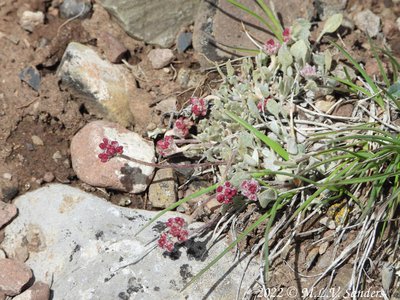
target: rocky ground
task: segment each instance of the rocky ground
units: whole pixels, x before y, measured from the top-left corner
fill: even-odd
[[[140,237],[133,239],[133,234],[153,213],[133,209],[159,210],[208,184],[208,175],[192,179],[193,169],[155,171],[153,164],[157,161],[153,138],[157,129],[167,127],[173,114],[182,109],[191,96],[207,96],[220,80],[210,61],[222,61],[233,56],[234,49],[223,46],[252,47],[238,20],[242,20],[254,36],[263,41],[270,35],[247,15],[235,9],[225,1],[165,0],[163,6],[157,1],[133,1],[120,8],[116,1],[39,0],[2,0],[0,4],[0,186],[0,299],[131,299],[178,298],[178,292],[204,264],[223,249],[225,241],[220,241],[210,253],[204,254],[204,245],[199,241],[187,247],[180,257],[164,257],[160,251],[150,249],[148,243],[157,235],[157,225]],[[310,1],[291,0],[287,1],[272,1],[286,26],[299,16],[314,21],[316,25],[334,13],[343,13],[346,19],[339,31],[343,41],[372,76],[380,72],[368,51],[366,32],[379,43],[385,41],[396,57],[400,57],[400,2],[395,0],[360,0]],[[188,290],[189,299],[233,299],[243,270],[239,268],[227,279],[220,281],[233,259],[233,252],[216,272]],[[284,264],[278,266],[272,280],[285,286],[306,286],[309,278],[325,269],[333,253],[325,252],[313,270],[307,267],[296,271],[308,274],[301,279]],[[100,144],[104,136],[120,142],[126,155],[150,163],[146,166],[122,159],[102,163],[98,158]],[[289,266],[300,260],[304,265],[312,259],[313,244],[299,243],[297,252],[287,260]],[[351,270],[345,265],[340,271],[336,286],[344,287]],[[334,113],[340,116],[350,116],[353,108],[350,103],[339,107]],[[242,285],[246,286],[257,273],[257,266],[250,265]],[[218,203],[210,201],[203,214],[203,221],[212,215]],[[189,217],[194,211],[195,202],[177,209]],[[378,289],[380,278],[371,272],[371,286]],[[146,260],[134,261],[149,251],[155,251]],[[315,40],[320,30],[317,25],[313,34]],[[154,274],[166,280],[154,281]]]

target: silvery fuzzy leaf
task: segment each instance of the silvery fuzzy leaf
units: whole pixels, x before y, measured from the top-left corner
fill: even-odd
[[[396,82],[388,88],[387,92],[393,96],[393,97],[397,99],[400,98],[400,80],[399,80]]]
[[[230,60],[229,59],[226,63],[227,75],[228,77],[232,77],[234,74],[234,68],[233,68]]]
[[[246,153],[247,154],[244,154],[243,158],[243,162],[250,166],[254,167],[258,166],[258,162],[254,160],[251,156]]]
[[[324,34],[328,33],[332,33],[336,31],[340,26],[342,23],[343,19],[343,15],[341,14],[335,14],[331,16],[325,21],[325,22],[324,26],[316,42],[318,43]]]
[[[310,91],[314,92],[318,91],[318,87],[317,83],[314,81],[315,80],[309,79],[304,87],[304,88],[306,91]]]
[[[309,50],[307,44],[303,41],[305,40],[299,40],[292,45],[290,49],[290,52],[293,56],[297,62],[301,62],[303,66],[304,65],[307,59],[308,53]]]
[[[261,100],[261,99],[265,98],[264,97],[261,91],[260,86],[261,85],[256,84],[254,88],[254,92],[257,98]]]
[[[328,48],[324,53],[325,57],[324,64],[325,62],[325,71],[327,74],[330,70],[332,63],[332,55],[329,50]]]
[[[249,98],[247,102],[248,108],[251,114],[256,118],[260,118],[260,113],[255,102],[252,98]]]
[[[325,56],[326,55],[318,53],[320,54],[313,54],[313,62],[317,65],[318,69],[318,70],[322,71],[324,70],[325,60]]]
[[[287,150],[290,154],[294,155],[298,154],[298,149],[296,141],[293,137],[289,137],[287,140]]]
[[[258,150],[256,149],[254,149],[253,152],[252,156],[251,156],[254,161],[256,161],[257,165],[259,165],[259,157]]]
[[[270,96],[269,86],[265,84],[261,84],[263,85],[259,85],[259,87],[263,97],[266,98]]]
[[[308,42],[310,34],[311,23],[308,20],[304,19],[299,19],[295,20],[291,27],[292,31],[292,36],[293,40],[297,41],[300,40],[306,41]]]
[[[277,160],[275,153],[267,148],[264,148],[262,151],[263,158],[263,162],[262,166],[266,169],[269,169],[273,171],[276,171],[280,169],[281,168],[273,163]]]
[[[269,127],[271,131],[277,135],[280,135],[281,131],[281,128],[276,120],[272,120],[269,124]]]
[[[343,15],[339,13],[340,14],[335,14],[331,16],[327,19],[325,23],[322,31],[321,34],[322,35],[326,33],[332,33],[336,31],[340,26],[342,23],[343,19]]]
[[[258,194],[258,198],[260,205],[262,208],[266,208],[267,207],[269,203],[276,201],[276,200],[278,196],[276,190],[272,189],[268,189]]]
[[[280,105],[272,98],[268,100],[266,106],[267,110],[277,118],[279,117],[279,113],[281,108],[280,109]]]
[[[243,181],[251,178],[250,174],[246,172],[242,171],[241,171],[234,173],[234,174],[230,179],[230,183],[231,181],[232,185],[238,187]]]
[[[239,143],[245,147],[249,148],[253,148],[254,146],[254,136],[251,134],[245,131],[243,131],[239,133],[238,137]]]
[[[281,46],[278,52],[278,60],[281,65],[282,63],[282,69],[285,70],[293,63],[293,58],[291,54],[286,45],[282,45],[284,46]]]

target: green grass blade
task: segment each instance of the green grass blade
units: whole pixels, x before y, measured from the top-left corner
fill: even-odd
[[[279,21],[271,9],[265,4],[263,0],[255,0],[262,9],[268,18],[272,23],[275,29],[273,32],[277,39],[282,43],[283,43],[283,29]]]
[[[160,212],[145,224],[135,235],[136,236],[140,233],[151,224],[159,218],[169,211],[170,211],[182,204],[187,202],[192,199],[196,198],[202,195],[210,192],[215,190],[218,186],[220,184],[215,184],[211,186],[200,190],[180,200],[166,208]]]
[[[248,130],[252,133],[269,147],[285,160],[289,160],[289,155],[287,151],[277,142],[273,140],[252,126],[244,120],[239,117],[233,113],[229,112],[230,111],[225,111],[226,114],[232,119]]]
[[[379,70],[386,85],[388,87],[390,86],[390,82],[387,75],[386,71],[385,71],[381,60],[377,52],[374,44],[370,37],[368,35],[368,40],[371,47],[372,52],[375,59],[377,61]]]
[[[392,65],[392,73],[393,75],[392,82],[396,82],[398,79],[398,73],[400,68],[400,64],[397,60],[391,53],[390,51],[380,48],[381,52],[385,54],[389,59]]]
[[[381,108],[384,108],[384,102],[382,98],[378,93],[379,93],[379,89],[376,85],[372,79],[351,55],[342,47],[335,42],[331,40],[330,39],[330,43],[331,43],[342,52],[343,55],[349,60],[362,76],[371,88],[376,95],[375,100]]]
[[[368,96],[369,98],[371,95],[371,93],[366,89],[357,85],[350,81],[346,79],[344,79],[337,77],[330,77],[333,79],[337,81],[350,87],[352,92],[357,93],[355,92],[360,92]]]
[[[272,32],[274,32],[274,29],[272,25],[270,24],[263,18],[252,10],[250,9],[246,6],[240,3],[235,0],[225,0],[227,1],[233,5],[249,14],[254,17],[262,23]]]

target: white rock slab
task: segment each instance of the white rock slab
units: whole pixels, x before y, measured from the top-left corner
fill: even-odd
[[[35,279],[50,284],[54,293],[54,299],[164,299],[235,299],[237,289],[246,264],[244,259],[231,268],[235,263],[232,252],[224,257],[196,283],[183,292],[179,292],[187,281],[226,247],[225,241],[220,241],[204,254],[206,241],[192,241],[179,249],[180,254],[173,257],[163,254],[158,247],[146,255],[148,249],[154,246],[163,224],[159,220],[135,238],[134,233],[153,216],[153,212],[117,207],[102,199],[68,186],[59,184],[53,184],[21,196],[15,202],[20,212],[18,218],[6,228],[3,246],[6,252],[17,246],[30,231],[37,238],[31,239],[30,256],[26,264],[33,269]],[[258,267],[251,264],[244,279],[242,293],[258,272]],[[170,213],[160,220],[164,220],[176,214]],[[121,268],[134,260],[136,264]]]

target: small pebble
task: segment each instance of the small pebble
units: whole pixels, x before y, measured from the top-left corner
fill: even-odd
[[[44,146],[44,144],[43,140],[39,137],[35,135],[31,136],[32,141],[34,145],[40,146]]]
[[[154,69],[161,69],[170,64],[173,60],[175,56],[174,55],[172,50],[168,49],[154,49],[149,52],[148,57]]]
[[[12,178],[12,174],[10,173],[4,173],[3,176],[3,178],[7,180],[11,180]]]
[[[53,155],[52,157],[55,162],[58,162],[58,160],[62,159],[62,155],[60,151],[56,151]]]
[[[62,4],[61,4],[59,8],[60,14],[61,17],[67,19],[73,18],[79,15],[81,19],[82,18],[85,18],[89,13],[91,9],[91,2],[87,0],[64,0]]]
[[[178,53],[182,53],[184,52],[191,46],[192,42],[192,33],[190,32],[183,32],[178,35],[177,46]]]
[[[44,23],[44,16],[43,12],[39,11],[35,12],[29,11],[24,11],[21,17],[20,22],[21,27],[27,31],[32,32],[33,32],[34,28],[38,26],[39,25]]]
[[[41,76],[39,72],[35,67],[30,66],[25,68],[19,73],[19,79],[27,83],[30,87],[36,91],[38,91],[40,87],[41,80]]]
[[[43,177],[44,182],[49,183],[53,181],[54,181],[55,177],[53,173],[51,172],[46,172]]]

